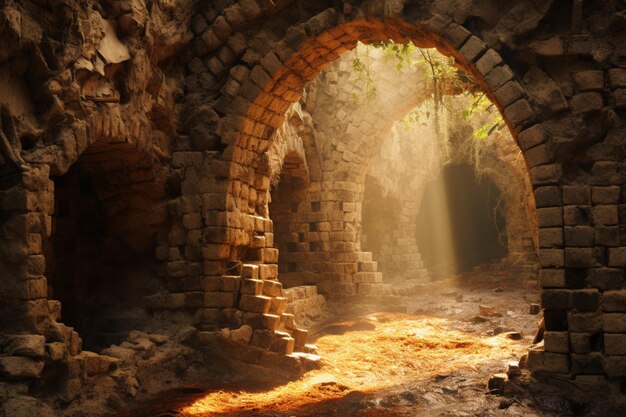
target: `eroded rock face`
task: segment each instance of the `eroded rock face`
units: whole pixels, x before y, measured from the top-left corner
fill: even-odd
[[[0,16],[0,251],[0,330],[14,341],[17,334],[45,337],[43,358],[40,337],[1,345],[0,360],[3,380],[21,380],[0,391],[14,413],[22,406],[5,398],[33,394],[77,405],[95,384],[135,396],[140,384],[135,372],[116,372],[129,359],[154,372],[163,372],[157,341],[129,335],[134,327],[172,337],[169,358],[213,348],[222,328],[240,329],[228,353],[251,364],[290,363],[303,367],[298,356],[283,356],[303,340],[289,313],[279,280],[273,225],[268,213],[272,167],[286,166],[313,184],[321,178],[324,163],[334,159],[315,143],[336,138],[305,138],[294,154],[282,153],[274,132],[284,123],[288,109],[301,99],[305,85],[358,41],[407,40],[451,54],[497,104],[524,156],[535,196],[546,332],[560,332],[577,342],[566,348],[537,347],[529,356],[532,369],[584,380],[588,374],[626,377],[626,367],[620,346],[624,328],[603,326],[604,316],[626,312],[612,301],[623,287],[626,247],[622,232],[624,112],[626,108],[624,2],[614,0],[575,3],[522,1],[509,8],[496,1],[305,2],[252,0],[206,2],[194,1],[40,1],[4,2]],[[325,278],[326,291],[348,301],[361,290],[378,297],[384,290],[370,254],[361,252],[357,235],[359,190],[349,169],[316,190],[302,212],[308,226],[302,233],[313,259],[335,267]],[[56,384],[65,375],[58,392],[28,393],[21,381],[39,380],[45,386]],[[83,345],[114,346],[115,361],[82,353]],[[358,148],[337,150],[348,165],[367,165]],[[198,368],[183,358],[166,370],[198,375]],[[88,321],[61,324],[77,305],[73,315]],[[312,133],[304,112],[302,137]],[[284,156],[288,163],[270,163],[272,155]],[[29,407],[40,407],[31,400],[19,400]]]

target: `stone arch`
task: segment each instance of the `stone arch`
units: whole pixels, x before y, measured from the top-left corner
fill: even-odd
[[[589,181],[579,189],[577,185],[585,173],[582,161],[562,164],[568,157],[568,144],[587,134],[598,136],[599,129],[576,133],[574,126],[580,125],[583,115],[593,113],[596,121],[606,101],[597,84],[583,76],[582,65],[572,72],[579,76],[580,84],[571,90],[572,73],[559,80],[560,86],[543,71],[524,75],[528,67],[539,68],[537,63],[515,61],[521,55],[505,48],[521,35],[527,35],[539,26],[549,7],[523,3],[506,12],[496,29],[508,28],[500,38],[489,31],[493,21],[481,29],[471,23],[463,24],[468,14],[440,2],[417,4],[410,2],[365,2],[358,5],[345,4],[329,7],[322,3],[298,6],[301,13],[277,17],[275,27],[268,18],[261,26],[253,23],[261,16],[277,16],[291,4],[281,2],[271,13],[263,7],[249,7],[250,3],[235,4],[225,9],[223,17],[215,12],[194,30],[197,36],[193,43],[194,58],[188,63],[190,86],[213,85],[218,79],[228,86],[212,96],[223,151],[218,161],[206,161],[206,166],[216,170],[217,186],[203,199],[202,210],[212,212],[205,225],[207,229],[216,227],[230,236],[203,253],[204,263],[212,265],[211,275],[222,274],[224,261],[237,257],[232,251],[233,242],[242,247],[250,244],[255,233],[271,233],[271,222],[262,215],[270,179],[256,170],[270,144],[271,133],[284,122],[283,114],[299,97],[303,85],[314,77],[323,66],[354,46],[358,39],[366,43],[390,38],[398,43],[410,39],[419,46],[432,46],[456,58],[459,65],[472,74],[497,106],[524,155],[534,189],[539,229],[539,256],[544,298],[555,295],[546,305],[546,328],[561,332],[568,328],[568,279],[581,281],[578,269],[605,275],[610,271],[598,271],[604,266],[624,267],[620,249],[602,249],[613,254],[611,263],[590,246],[565,248],[563,203],[591,205]],[[546,42],[547,32],[541,31],[530,46],[532,57],[579,55],[592,58],[592,51],[585,44],[570,48],[562,37]],[[613,160],[594,166],[605,177],[597,183],[607,187],[619,183],[614,171],[619,163]],[[348,262],[371,262],[368,256],[354,253],[355,246],[337,241],[332,250],[346,255]],[[552,373],[570,370],[568,356],[552,350]],[[534,14],[528,26],[514,28],[516,19],[526,12]],[[598,224],[609,222],[613,226],[617,207],[611,206],[608,218],[598,213]],[[609,205],[617,205],[616,193],[608,190],[599,200]],[[560,121],[569,122],[565,141],[557,141]],[[250,201],[249,185],[255,187],[257,200]],[[584,70],[595,71],[600,66],[589,61]],[[347,205],[346,216],[353,218],[355,206]],[[543,350],[532,357],[543,361]],[[606,236],[603,242],[620,245]],[[240,59],[246,64],[231,68]],[[570,185],[565,199],[564,183]],[[576,189],[585,194],[577,200]],[[578,223],[572,217],[572,227]]]
[[[524,89],[514,78],[514,74],[496,51],[487,48],[483,42],[464,28],[453,22],[447,22],[437,15],[427,24],[412,25],[400,20],[362,20],[336,25],[336,13],[332,9],[311,20],[317,24],[312,40],[302,32],[298,38],[304,40],[295,53],[288,45],[289,39],[280,42],[250,72],[251,76],[241,85],[241,95],[232,98],[233,107],[237,108],[236,114],[225,109],[226,116],[222,125],[225,130],[221,132],[223,141],[228,144],[222,158],[233,161],[229,181],[239,182],[244,181],[252,182],[256,175],[255,168],[259,163],[259,157],[270,145],[269,139],[275,129],[281,125],[284,119],[283,115],[292,103],[299,99],[301,90],[307,81],[311,81],[325,65],[338,57],[340,53],[353,48],[357,40],[372,42],[389,39],[399,42],[411,40],[419,46],[436,47],[445,53],[453,55],[461,67],[473,74],[503,114],[512,132],[516,134],[533,123],[533,112],[528,101],[524,97]],[[239,205],[245,199],[230,194],[226,206],[230,210],[234,209],[245,214],[254,215],[253,204]],[[532,140],[543,140],[538,129],[532,129],[523,136]]]
[[[233,68],[229,77],[237,78],[233,88],[223,92],[215,106],[218,113],[223,115],[218,128],[224,149],[219,162],[224,171],[218,175],[219,183],[229,192],[220,195],[214,194],[210,199],[210,205],[203,205],[202,211],[225,210],[225,223],[215,218],[206,224],[207,228],[223,228],[232,236],[203,254],[204,262],[214,266],[213,274],[224,273],[219,265],[228,259],[234,260],[263,233],[271,233],[272,225],[265,212],[270,180],[264,168],[263,155],[272,145],[271,136],[282,125],[288,108],[300,98],[305,84],[316,76],[324,66],[338,58],[340,54],[355,47],[357,41],[369,43],[391,39],[400,43],[411,41],[419,47],[435,47],[445,54],[454,56],[459,66],[472,75],[502,113],[510,129],[514,135],[533,124],[534,116],[524,89],[515,79],[514,73],[497,52],[487,47],[484,42],[461,25],[437,15],[416,23],[409,23],[400,16],[380,19],[373,15],[366,19],[347,21],[334,9],[327,9],[304,24],[290,29],[287,37],[264,48],[268,52],[259,56],[258,63],[250,69],[241,67]],[[322,244],[326,251],[345,253],[347,262],[371,262],[371,254],[355,255],[359,250],[358,240],[354,238],[359,231],[348,225],[341,240]],[[347,203],[331,202],[327,208],[335,222],[342,223],[344,212],[353,222],[360,214],[360,206],[352,196]],[[539,129],[530,129],[522,136],[541,142],[545,139]],[[360,166],[359,175],[364,177],[367,170]],[[351,271],[370,273],[372,266],[363,266],[367,271]],[[381,278],[377,275],[370,277],[376,284]],[[346,189],[343,194],[354,194],[354,190]],[[217,63],[215,55],[207,64]],[[249,43],[254,44],[260,40],[251,39]]]

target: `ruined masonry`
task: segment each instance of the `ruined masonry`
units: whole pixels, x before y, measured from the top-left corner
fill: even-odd
[[[397,302],[373,255],[361,246],[361,221],[368,168],[389,136],[392,123],[424,100],[419,78],[407,89],[388,88],[392,105],[381,111],[379,125],[347,115],[352,102],[334,96],[335,77],[347,70],[340,57],[361,43],[391,40],[440,50],[476,79],[503,116],[512,140],[507,152],[521,152],[523,164],[508,198],[533,202],[519,216],[522,227],[508,243],[528,262],[538,261],[546,340],[528,353],[531,372],[568,379],[575,384],[623,384],[626,373],[626,197],[624,155],[626,132],[626,6],[623,1],[518,1],[505,6],[497,0],[419,1],[168,0],[138,1],[24,0],[3,2],[0,8],[0,363],[0,401],[10,415],[16,397],[50,398],[70,410],[100,391],[135,396],[142,376],[148,390],[158,391],[164,375],[176,375],[182,382],[197,381],[214,364],[228,364],[241,372],[279,369],[301,372],[320,363],[295,315],[310,307],[312,315],[324,302],[393,304]],[[497,173],[516,165],[500,159],[503,150],[492,149],[490,158]],[[423,279],[428,278],[418,262],[412,266]],[[325,113],[330,99],[336,112]],[[53,412],[42,404],[40,416]]]

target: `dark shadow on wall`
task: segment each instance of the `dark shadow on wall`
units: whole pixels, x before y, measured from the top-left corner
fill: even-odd
[[[84,343],[84,348],[95,351],[123,341],[132,330],[145,328],[148,318],[147,312],[143,307],[143,297],[156,291],[162,284],[156,276],[153,254],[154,247],[139,252],[128,247],[119,237],[119,231],[112,226],[112,221],[102,204],[91,176],[77,163],[65,175],[54,178],[54,212],[52,218],[52,235],[45,244],[46,270],[49,298],[61,301],[61,322],[76,329]],[[120,198],[119,207],[125,207]]]
[[[281,282],[285,288],[288,288],[309,283],[301,268],[303,263],[299,255],[303,252],[317,252],[321,250],[317,241],[310,241],[309,233],[314,233],[318,231],[316,222],[306,222],[299,214],[300,210],[307,211],[311,203],[306,199],[307,185],[307,173],[302,159],[296,153],[290,153],[285,158],[280,175],[276,178],[277,184],[273,185],[271,191],[271,199],[269,205],[269,214],[273,223],[274,237],[274,245],[279,251],[278,268]],[[310,211],[319,211],[319,207],[314,205]]]
[[[473,168],[465,164],[453,164],[445,166],[439,178],[427,185],[418,216],[416,238],[426,267],[437,277],[446,272],[459,273],[469,271],[475,267],[503,257],[507,255],[506,224],[501,208],[501,193],[493,182],[488,178],[483,177],[478,179]],[[449,225],[451,233],[451,251],[443,253],[431,244],[433,237],[442,233],[433,219],[437,217],[449,215]],[[438,206],[430,204],[437,190],[445,190],[444,194],[447,201],[448,214]]]

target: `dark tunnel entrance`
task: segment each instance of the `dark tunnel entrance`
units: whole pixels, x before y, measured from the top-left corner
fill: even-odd
[[[475,267],[503,257],[507,255],[506,224],[502,211],[502,196],[493,181],[485,177],[477,177],[474,167],[464,164],[451,164],[444,167],[440,176],[434,181],[427,185],[418,215],[416,237],[425,265],[434,276],[441,276],[447,273],[460,273],[470,271]],[[449,224],[451,236],[451,251],[442,254],[432,242],[432,238],[441,233],[437,228],[438,222],[432,221],[439,216],[449,216]],[[447,201],[448,213],[443,212],[433,201],[438,190],[442,190]]]
[[[84,160],[74,164],[66,174],[54,178],[54,211],[52,215],[52,234],[45,244],[46,272],[49,299],[61,301],[61,322],[76,329],[83,340],[85,349],[96,351],[124,341],[132,330],[144,329],[150,319],[144,297],[155,292],[164,284],[159,278],[154,255],[156,240],[156,229],[151,223],[163,218],[155,215],[154,208],[158,206],[147,192],[159,193],[160,189],[153,179],[149,168],[145,168],[146,174],[140,177],[138,167],[120,167],[121,162],[115,164],[115,168],[108,171],[102,169],[103,161],[94,162],[92,158],[102,158],[102,154],[85,155]]]

